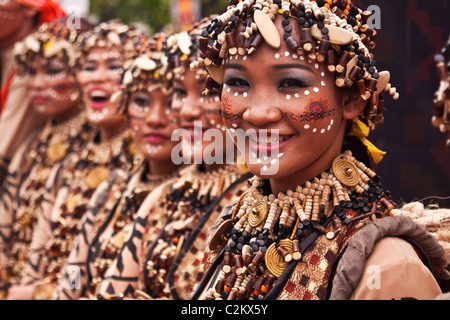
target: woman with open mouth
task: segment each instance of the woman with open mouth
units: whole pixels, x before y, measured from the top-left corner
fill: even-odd
[[[59,165],[73,154],[84,148],[92,135],[93,130],[87,121],[81,97],[81,91],[73,70],[76,53],[75,42],[79,36],[77,30],[70,30],[64,26],[67,20],[63,19],[49,24],[45,23],[35,32],[16,45],[15,54],[19,70],[19,76],[24,78],[30,97],[33,108],[43,117],[47,119],[45,126],[37,132],[31,134],[17,151],[9,166],[1,198],[0,214],[2,228],[0,229],[1,267],[5,274],[9,274],[9,279],[5,279],[7,285],[18,284],[26,260],[42,201],[46,193],[46,182],[50,175],[52,168]],[[93,26],[83,22],[84,31]],[[15,298],[13,286],[9,293],[11,298]]]
[[[441,292],[433,272],[443,274],[446,264],[444,251],[431,235],[407,218],[390,216],[390,211],[396,207],[389,192],[384,189],[377,174],[371,168],[372,160],[377,164],[385,155],[367,140],[368,132],[382,124],[384,101],[381,92],[386,91],[396,99],[400,96],[391,85],[389,73],[377,71],[373,53],[376,33],[366,23],[371,13],[363,11],[349,1],[295,1],[231,0],[226,12],[215,19],[204,30],[201,37],[203,60],[214,82],[210,85],[222,87],[223,114],[227,129],[246,134],[247,141],[242,150],[249,168],[255,175],[243,198],[227,207],[219,220],[200,269],[198,287],[192,298],[211,300],[249,300],[400,299],[406,297],[433,299]],[[416,254],[417,246],[426,249],[426,257]],[[275,157],[261,156],[261,152],[276,152]],[[430,266],[423,263],[428,258],[434,263]],[[398,236],[414,240],[408,242]]]
[[[31,299],[52,299],[53,289],[59,279],[61,271],[72,248],[74,239],[80,230],[80,221],[86,213],[89,202],[99,184],[108,179],[114,179],[118,184],[141,166],[142,156],[135,147],[132,135],[127,125],[126,115],[115,112],[118,104],[103,101],[105,96],[109,98],[114,90],[119,91],[124,61],[135,54],[135,47],[146,38],[138,30],[116,21],[102,23],[89,32],[84,33],[79,48],[81,54],[77,59],[78,78],[81,86],[86,107],[86,115],[90,124],[96,128],[96,134],[81,151],[75,154],[60,166],[53,169],[47,185],[48,189],[41,206],[41,211],[33,237],[27,262],[21,275],[22,294],[20,298]],[[93,117],[91,111],[102,104],[102,117]],[[102,99],[92,88],[103,94]]]
[[[95,298],[100,284],[107,269],[118,254],[129,231],[129,226],[133,221],[147,194],[161,185],[167,185],[179,175],[179,168],[171,160],[171,154],[176,142],[171,140],[172,132],[178,128],[178,113],[172,111],[171,106],[172,93],[171,86],[171,73],[168,68],[167,56],[169,48],[164,44],[167,37],[164,33],[154,36],[139,49],[141,53],[127,63],[120,93],[114,99],[120,99],[121,111],[127,114],[130,128],[131,128],[136,146],[145,158],[140,169],[128,179],[116,184],[116,179],[110,179],[98,187],[92,201],[102,203],[94,210],[89,210],[83,220],[82,228],[69,257],[56,291],[55,299]],[[78,280],[74,289],[70,280],[74,269],[77,268]]]
[[[179,112],[180,126],[181,130],[173,135],[174,140],[182,139],[181,146],[173,152],[173,160],[177,161],[180,150],[186,163],[190,165],[182,170],[179,178],[168,186],[161,186],[148,196],[138,212],[130,234],[122,247],[119,255],[106,273],[105,279],[101,284],[98,298],[113,298],[130,297],[140,299],[187,299],[193,290],[192,286],[202,254],[205,249],[207,231],[215,221],[224,203],[237,198],[250,175],[242,173],[235,164],[226,164],[223,160],[226,156],[227,148],[224,142],[226,133],[220,118],[220,100],[212,90],[207,96],[202,95],[204,84],[207,75],[203,66],[192,72],[189,66],[193,59],[198,57],[198,40],[202,28],[209,19],[198,23],[188,32],[179,33],[168,38],[167,43],[170,48],[169,63],[173,73],[173,88],[172,109]],[[204,136],[208,129],[214,129],[216,139],[221,139],[220,148],[214,146],[215,142]],[[212,155],[220,160],[211,162],[207,155]],[[216,150],[209,153],[208,148]]]

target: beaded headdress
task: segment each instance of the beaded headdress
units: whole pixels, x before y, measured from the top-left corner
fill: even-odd
[[[22,41],[16,44],[14,50],[15,57],[18,67],[18,73],[23,74],[29,66],[31,61],[38,57],[42,57],[46,60],[53,58],[59,58],[68,63],[69,71],[73,71],[78,55],[76,44],[82,34],[75,28],[68,28],[64,19],[49,23],[45,23],[40,26],[37,31],[29,35]]]
[[[450,36],[446,45],[442,50],[443,51],[435,56],[435,60],[438,71],[440,81],[440,85],[438,90],[435,95],[433,112],[432,123],[435,127],[439,128],[442,133],[448,133],[448,136],[446,144],[447,148],[450,149]]]
[[[400,96],[391,85],[389,71],[378,72],[375,61],[371,52],[376,47],[375,39],[377,32],[368,26],[367,21],[371,13],[360,9],[347,0],[230,0],[226,12],[214,19],[202,32],[199,45],[202,55],[198,63],[205,65],[213,81],[206,84],[206,91],[211,90],[213,82],[219,85],[223,84],[224,63],[229,55],[248,55],[256,51],[260,43],[264,40],[271,48],[278,49],[283,39],[292,53],[302,58],[327,64],[329,71],[336,73],[336,86],[341,87],[351,87],[359,92],[367,104],[359,118],[372,130],[384,122],[383,114],[384,106],[382,92],[386,89],[396,100]],[[279,14],[285,18],[282,22],[284,34],[280,35],[274,23],[275,17]],[[291,34],[293,19],[300,27],[300,37],[296,38]]]
[[[201,52],[199,46],[199,40],[202,32],[211,22],[213,18],[211,17],[206,17],[193,24],[192,28],[186,32],[182,32],[172,35],[168,40],[168,44],[171,49],[169,53],[169,65],[173,72],[175,78],[179,77],[188,69],[193,69],[200,76],[206,76],[207,72],[204,65],[199,65],[197,61],[200,59]],[[191,64],[195,64],[197,68],[191,68]]]
[[[82,35],[82,38],[78,41],[80,53],[80,59],[78,59],[78,66],[83,65],[85,58],[91,49],[95,47],[99,47],[109,49],[115,47],[122,51],[126,60],[133,58],[137,52],[136,48],[140,46],[142,42],[146,40],[146,36],[138,29],[131,25],[122,24],[119,20],[112,20],[108,22],[103,22],[91,30]]]
[[[171,91],[170,81],[172,78],[172,74],[168,67],[168,56],[167,35],[164,33],[160,33],[153,36],[142,44],[141,48],[137,49],[137,53],[135,57],[126,62],[124,68],[124,72],[121,83],[121,90],[117,92],[112,96],[111,100],[115,102],[119,102],[119,109],[123,112],[127,107],[130,95],[134,92],[142,90],[153,90],[160,89],[168,95]]]

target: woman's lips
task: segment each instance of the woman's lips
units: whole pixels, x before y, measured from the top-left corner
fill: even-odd
[[[273,156],[273,153],[280,152],[292,139],[293,135],[273,135],[275,136],[267,135],[263,135],[259,136],[249,136],[249,147],[250,151],[259,154],[263,154]]]
[[[109,103],[111,94],[105,90],[101,88],[94,88],[90,90],[89,89],[88,96],[89,102],[92,108],[98,110],[103,108]]]
[[[145,136],[149,143],[154,144],[161,144],[168,140],[169,138],[166,136],[161,134],[155,133],[150,133],[152,134],[148,134]]]
[[[32,101],[34,105],[40,105],[44,104],[49,100],[46,97],[37,95],[35,96],[33,96]]]

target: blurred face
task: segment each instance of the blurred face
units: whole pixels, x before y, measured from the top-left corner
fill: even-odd
[[[160,89],[146,91],[138,91],[131,94],[128,107],[128,115],[131,128],[134,136],[134,140],[141,153],[149,160],[153,159],[160,161],[170,161],[172,148],[176,145],[171,140],[172,132],[178,128],[177,118],[178,114],[171,111],[171,96],[163,93]]]
[[[97,47],[90,50],[87,56],[84,64],[78,75],[80,85],[81,85],[86,106],[88,120],[93,124],[101,126],[112,126],[117,123],[123,121],[124,116],[117,114],[116,110],[118,106],[117,103],[111,103],[110,99],[113,93],[119,90],[121,77],[123,70],[124,57],[118,49],[113,48],[109,50]]]
[[[334,84],[335,75],[328,72],[324,63],[309,62],[307,57],[300,57],[291,53],[284,40],[279,50],[271,49],[264,41],[255,53],[245,58],[236,56],[227,59],[225,66],[224,86],[222,94],[223,113],[227,129],[245,136],[247,140],[241,152],[245,155],[246,163],[255,175],[271,179],[284,179],[286,187],[290,184],[298,185],[327,169],[335,157],[340,153],[346,122],[344,118],[341,93]],[[277,26],[281,35],[284,33],[278,16]],[[298,39],[298,30],[294,28],[292,35]],[[259,154],[270,154],[269,159]],[[291,26],[297,25],[295,21],[291,21]],[[277,170],[269,170],[274,165]]]
[[[38,58],[30,64],[26,74],[27,86],[29,90],[33,106],[41,114],[56,118],[65,118],[79,111],[80,93],[74,77],[68,71],[67,65],[62,61],[56,58],[47,60]]]
[[[196,163],[203,162],[207,164],[224,164],[223,158],[226,152],[226,129],[220,115],[220,100],[218,95],[203,96],[202,92],[204,89],[205,77],[200,77],[194,72],[188,69],[183,75],[174,80],[174,90],[172,108],[176,110],[180,110],[180,126],[184,132],[182,143],[182,153],[184,158]]]
[[[24,19],[30,18],[32,10],[27,7],[17,3],[11,0],[0,0],[0,40],[3,40],[4,38],[11,37],[20,30],[23,24]]]

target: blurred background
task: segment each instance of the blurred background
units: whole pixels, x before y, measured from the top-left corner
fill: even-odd
[[[382,178],[384,186],[391,191],[396,201],[400,203],[420,200],[426,205],[437,205],[441,207],[450,207],[450,151],[445,148],[446,137],[431,125],[432,101],[439,82],[433,58],[435,54],[441,50],[450,34],[450,0],[358,0],[353,2],[365,9],[372,5],[379,7],[379,21],[375,21],[379,34],[375,53],[378,69],[391,71],[391,83],[397,88],[401,98],[394,102],[390,97],[386,98],[385,124],[371,134],[370,139],[379,148],[387,152],[385,159],[375,168]],[[124,23],[135,23],[150,34],[167,27],[173,30],[181,30],[189,27],[190,23],[205,15],[223,12],[227,6],[228,0],[59,0],[68,11],[99,22],[119,17]]]

